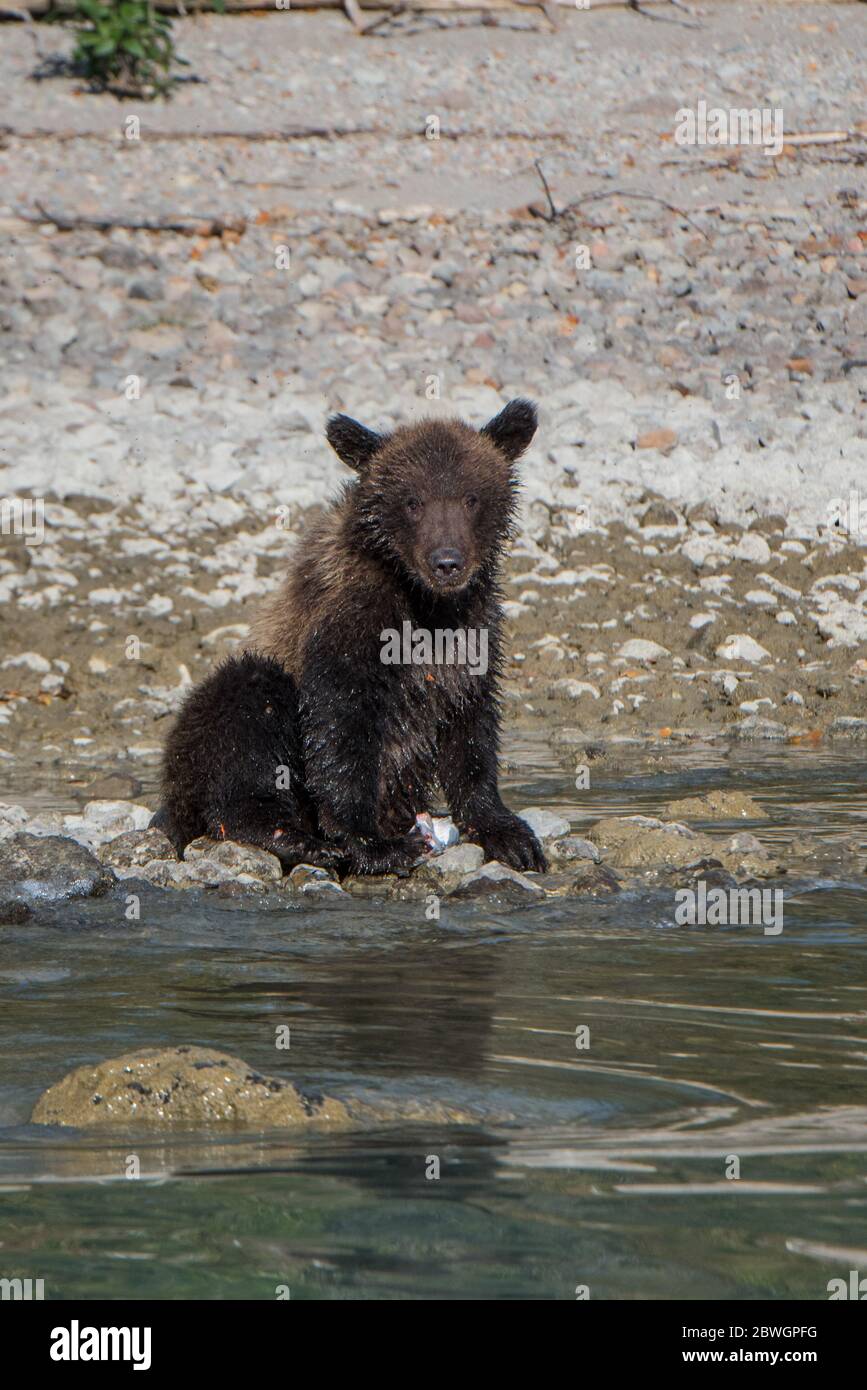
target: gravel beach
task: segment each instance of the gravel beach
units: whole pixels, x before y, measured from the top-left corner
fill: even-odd
[[[867,433],[864,53],[867,19],[863,6],[708,4],[696,29],[620,11],[560,12],[555,35],[538,11],[502,16],[497,27],[444,19],[360,40],[340,13],[200,16],[175,25],[191,76],[168,102],[144,103],[89,92],[73,77],[32,78],[71,43],[59,29],[5,24],[0,59],[0,329],[0,492],[44,506],[44,538],[4,533],[0,563],[0,761],[10,769],[32,766],[37,783],[82,760],[132,775],[153,766],[170,716],[188,685],[244,639],[259,604],[278,584],[289,545],[347,476],[322,435],[327,412],[343,408],[377,428],[438,412],[481,423],[514,394],[538,399],[543,424],[523,466],[523,513],[505,584],[510,630],[506,720],[526,723],[568,751],[590,738],[864,739],[867,731]],[[699,102],[781,108],[787,133],[842,131],[837,144],[785,144],[778,159],[755,147],[680,147],[673,138],[677,110]],[[184,230],[132,230],[146,220]]]

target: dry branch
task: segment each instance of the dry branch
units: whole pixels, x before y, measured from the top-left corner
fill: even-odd
[[[92,216],[74,213],[65,213],[36,203],[36,214],[28,210],[18,210],[15,215],[25,222],[53,223],[59,230],[68,231],[85,229],[103,231],[119,229],[177,233],[190,236],[216,237],[228,232],[243,234],[247,225],[246,218],[235,216],[213,216],[209,217],[176,215],[163,217],[139,217],[120,213],[109,216]]]

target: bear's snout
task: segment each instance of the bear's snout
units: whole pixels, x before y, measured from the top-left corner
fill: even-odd
[[[441,547],[432,551],[428,558],[430,569],[436,580],[443,582],[447,582],[457,577],[464,568],[465,558],[462,552],[457,548]]]

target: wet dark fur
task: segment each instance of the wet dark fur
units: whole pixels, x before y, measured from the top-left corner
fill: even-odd
[[[535,432],[535,410],[529,402],[514,401],[480,433],[458,421],[429,421],[380,436],[342,415],[329,421],[328,438],[342,459],[360,474],[296,550],[285,585],[253,630],[253,651],[220,665],[188,698],[167,741],[163,767],[163,807],[157,818],[180,854],[191,839],[203,834],[257,844],[279,855],[285,867],[304,860],[369,874],[407,869],[421,853],[414,817],[431,806],[438,784],[458,825],[492,857],[521,869],[543,869],[543,853],[528,826],[505,807],[497,790],[501,610],[496,579],[502,548],[510,534],[516,493],[515,462]],[[488,673],[472,675],[467,665],[386,665],[380,661],[383,629],[400,629],[407,619],[414,629],[488,629]]]

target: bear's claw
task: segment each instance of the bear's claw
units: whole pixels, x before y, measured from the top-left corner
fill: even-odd
[[[539,841],[528,825],[516,815],[490,825],[476,826],[471,833],[471,838],[481,845],[487,859],[495,860],[517,870],[546,872],[547,862]]]

